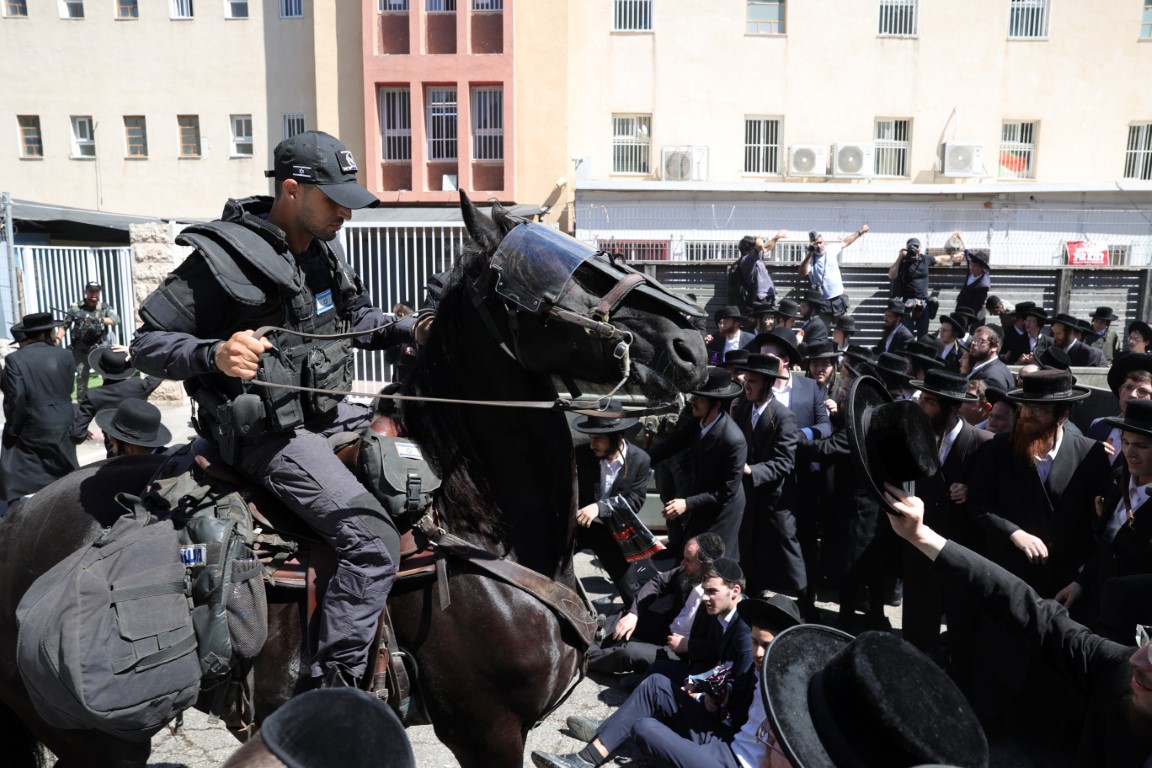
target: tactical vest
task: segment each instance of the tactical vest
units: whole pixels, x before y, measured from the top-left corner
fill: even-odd
[[[261,355],[256,378],[260,381],[337,391],[350,389],[354,376],[351,339],[328,340],[303,337],[294,332],[327,335],[346,333],[352,329],[351,308],[364,289],[334,242],[324,249],[330,265],[331,287],[327,294],[313,295],[302,270],[286,247],[278,247],[260,233],[238,223],[216,221],[186,228],[176,242],[197,249],[226,295],[239,303],[254,306],[267,302],[271,290],[277,291],[283,312],[280,325],[288,331],[272,331],[266,336],[275,348]],[[345,396],[259,386],[252,387],[253,393],[236,397],[209,383],[193,394],[200,408],[198,417],[202,434],[216,442],[227,460],[235,460],[240,443],[256,441],[265,432],[286,431],[333,412]],[[253,283],[243,267],[254,268],[272,287],[262,287]]]
[[[88,310],[82,302],[74,302],[70,305],[68,314],[72,317],[71,326],[71,346],[89,348],[100,343],[107,337],[110,326],[106,325],[103,320],[110,306],[102,301],[92,310]]]

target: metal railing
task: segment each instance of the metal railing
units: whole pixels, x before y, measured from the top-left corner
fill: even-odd
[[[614,0],[613,31],[652,31],[652,0]]]
[[[121,322],[112,328],[108,338],[112,343],[127,344],[135,328],[135,301],[133,287],[132,248],[104,248],[16,246],[15,251],[22,268],[23,292],[26,314],[37,312],[51,312],[59,319],[72,303],[82,301],[84,297],[84,286],[92,279],[102,284],[101,301],[109,305],[119,314]],[[64,343],[70,343],[70,336]]]

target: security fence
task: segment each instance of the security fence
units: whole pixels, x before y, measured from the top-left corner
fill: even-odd
[[[120,315],[121,323],[113,328],[109,335],[110,342],[118,344],[128,344],[136,324],[132,271],[132,250],[128,247],[97,248],[46,246],[15,246],[17,263],[21,265],[20,276],[26,314],[37,312],[52,312],[56,318],[62,318],[69,305],[84,300],[84,286],[93,279],[102,285],[101,301],[111,306]],[[66,338],[64,344],[70,343],[70,338]]]

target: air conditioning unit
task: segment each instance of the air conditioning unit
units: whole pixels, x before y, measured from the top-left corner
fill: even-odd
[[[874,175],[874,157],[875,145],[867,142],[844,142],[833,145],[832,170],[832,176],[840,178],[866,178]]]
[[[982,159],[983,145],[979,143],[967,142],[944,142],[942,146],[941,168],[944,177],[978,177],[983,175],[983,164]]]
[[[789,148],[787,170],[788,176],[827,176],[828,148],[824,145],[793,145]]]
[[[707,169],[708,147],[665,147],[662,151],[662,178],[667,181],[703,181],[707,179]]]

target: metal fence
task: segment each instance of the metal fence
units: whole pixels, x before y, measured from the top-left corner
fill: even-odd
[[[23,292],[26,313],[50,311],[58,318],[72,303],[84,300],[84,286],[93,279],[102,285],[101,301],[111,306],[120,315],[121,323],[112,328],[109,338],[112,343],[127,344],[135,328],[135,305],[132,270],[133,261],[131,248],[90,248],[78,247],[16,246],[14,250],[22,268]],[[70,343],[70,336],[64,343]]]

